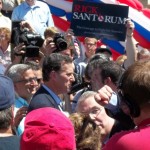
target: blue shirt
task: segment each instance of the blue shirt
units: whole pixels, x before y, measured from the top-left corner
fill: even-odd
[[[114,92],[113,92],[110,100],[108,104],[104,106],[106,107],[104,108],[107,108],[109,111],[110,109],[113,114],[117,114],[117,113],[119,110],[120,109],[119,104],[119,100],[117,94]]]
[[[24,106],[28,107],[29,105],[27,102],[27,101],[20,97],[17,97],[15,100],[14,114],[15,117],[16,113],[19,109],[20,108]],[[25,116],[21,121],[17,129],[16,130],[18,136],[19,134],[19,136],[23,133],[24,129],[24,126]]]
[[[16,7],[13,11],[12,16],[12,21],[24,21],[24,20],[29,22],[36,32],[43,36],[44,34],[45,29],[48,27],[53,27],[54,25],[54,24],[50,10],[47,4],[43,2],[39,1],[36,1],[36,4],[32,6],[30,6],[25,2],[24,2],[20,5]]]

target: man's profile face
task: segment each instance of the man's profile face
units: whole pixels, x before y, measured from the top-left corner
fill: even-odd
[[[62,63],[62,66],[60,71],[56,72],[56,77],[55,81],[57,82],[57,87],[59,94],[64,94],[70,92],[71,86],[72,86],[72,82],[76,81],[75,80],[74,75],[74,64],[72,63]]]

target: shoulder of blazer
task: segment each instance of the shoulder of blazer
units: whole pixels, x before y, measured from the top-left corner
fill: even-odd
[[[39,99],[38,97],[40,97],[40,101],[41,100],[47,101],[46,100],[50,101],[50,103],[52,103],[57,109],[58,105],[57,104],[49,92],[42,86],[38,89],[38,90],[33,96],[32,100],[33,102],[36,98],[36,100]]]
[[[49,94],[49,92],[42,86],[41,86],[34,95],[40,94],[44,93],[42,94],[46,93],[44,94]]]

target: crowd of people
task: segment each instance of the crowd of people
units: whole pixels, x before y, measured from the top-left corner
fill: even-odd
[[[150,50],[140,47],[139,49],[139,44],[134,38],[134,23],[129,19],[126,20],[126,30],[125,53],[114,60],[112,51],[110,47],[106,45],[97,46],[98,39],[91,37],[84,37],[83,47],[71,28],[64,32],[60,31],[55,25],[49,7],[45,2],[37,0],[13,0],[15,1],[0,0],[0,101],[0,149],[7,150],[102,150],[150,150],[149,140],[150,136],[148,132],[150,128],[150,84],[148,83],[150,78]]]

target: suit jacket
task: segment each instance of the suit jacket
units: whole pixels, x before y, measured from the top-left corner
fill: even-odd
[[[42,85],[34,95],[33,98],[32,98],[28,108],[28,112],[32,111],[32,110],[44,107],[52,107],[57,109],[60,110],[57,103],[55,101],[48,91],[47,91]]]

